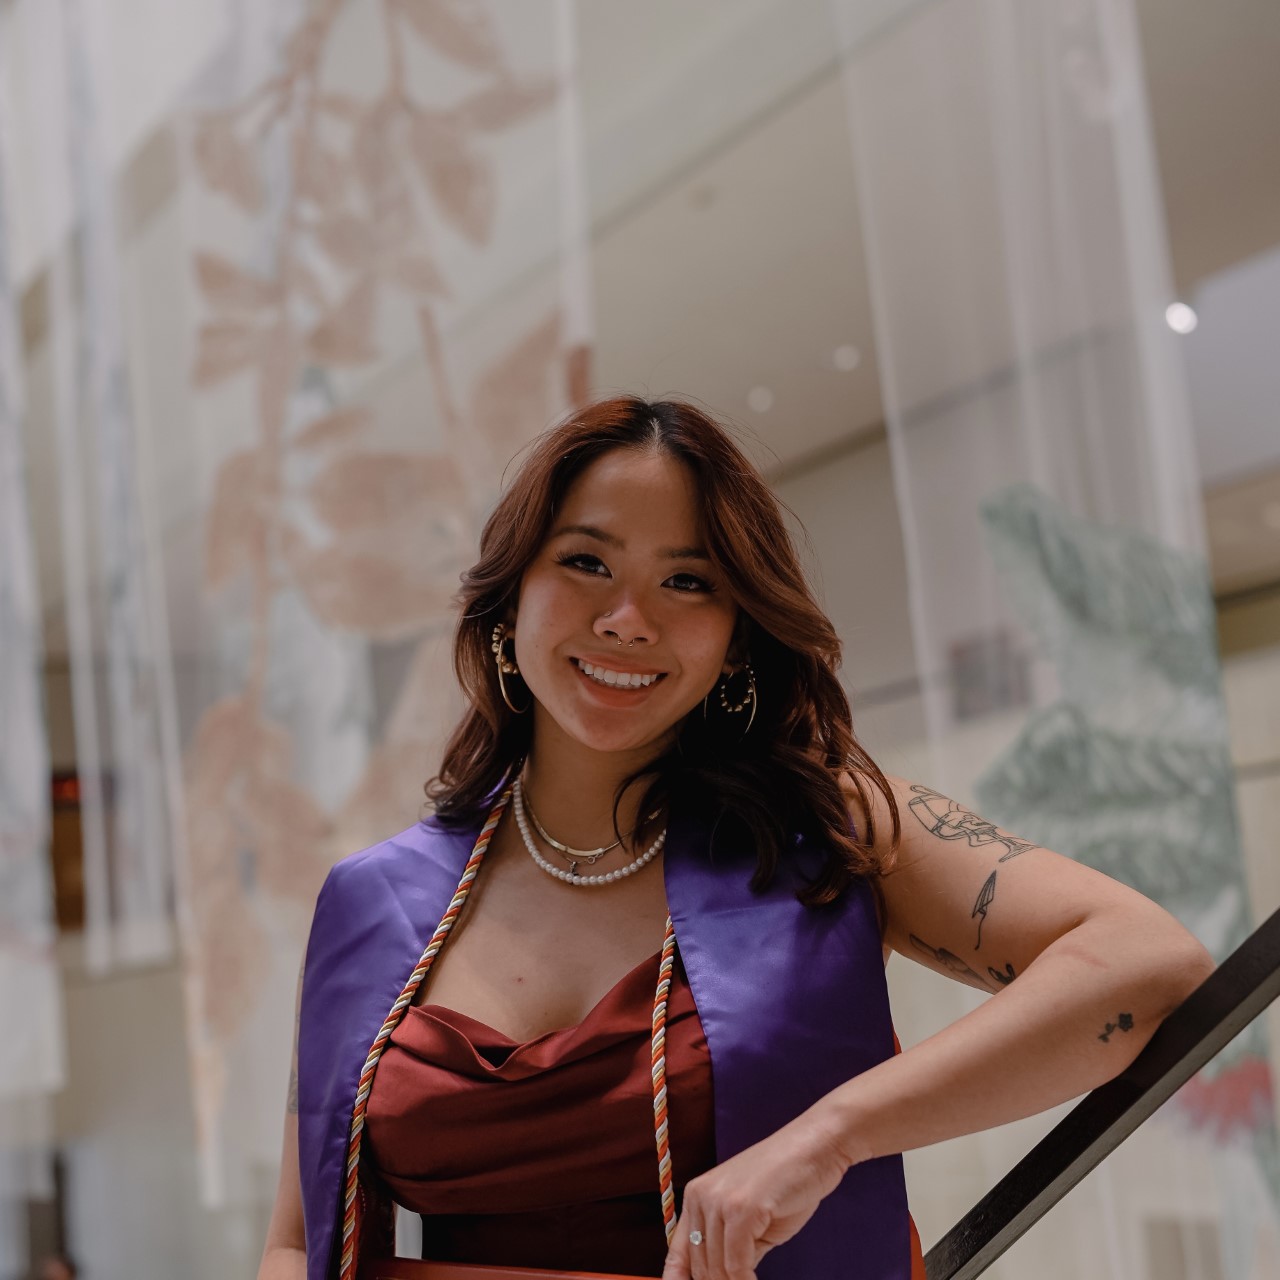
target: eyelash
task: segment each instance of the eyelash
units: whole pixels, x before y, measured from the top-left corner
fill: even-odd
[[[556,564],[572,566],[575,561],[592,560],[602,564],[598,557],[590,553],[563,553],[556,556]],[[682,572],[672,576],[680,578],[688,578],[700,584],[700,591],[678,590],[678,594],[688,594],[711,593],[715,591],[714,587],[696,575],[690,573]],[[581,572],[591,572],[586,569]]]

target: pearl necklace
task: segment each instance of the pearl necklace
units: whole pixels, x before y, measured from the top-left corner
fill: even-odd
[[[535,863],[548,874],[576,886],[595,885],[611,883],[634,874],[654,858],[665,842],[666,830],[662,831],[649,849],[627,866],[601,875],[583,876],[576,874],[576,862],[571,870],[566,871],[554,866],[539,853],[530,830],[524,805],[521,780],[517,776],[512,787],[515,817],[525,845]]]

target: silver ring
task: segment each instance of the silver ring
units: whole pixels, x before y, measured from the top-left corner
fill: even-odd
[[[699,1230],[696,1229],[690,1232],[689,1239],[691,1245],[696,1246],[701,1245],[703,1241],[703,1233]]]

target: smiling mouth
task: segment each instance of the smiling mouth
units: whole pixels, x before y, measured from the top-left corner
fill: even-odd
[[[571,662],[579,674],[597,687],[627,693],[640,693],[652,688],[666,678],[667,673],[641,676],[616,671],[584,662],[574,657]],[[606,678],[606,673],[614,677],[613,679]]]

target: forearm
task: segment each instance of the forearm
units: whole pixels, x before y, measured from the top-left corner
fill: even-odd
[[[909,1150],[1023,1118],[1084,1093],[1114,1077],[1134,1059],[1160,1023],[1213,969],[1208,955],[1185,931],[1174,934],[1101,917],[1084,922],[1047,947],[1015,981],[970,1013],[928,1039],[842,1085],[810,1109],[805,1118],[819,1126],[850,1165],[881,1155]]]
[[[304,1250],[290,1247],[268,1247],[261,1261],[256,1280],[306,1280],[306,1256]]]

